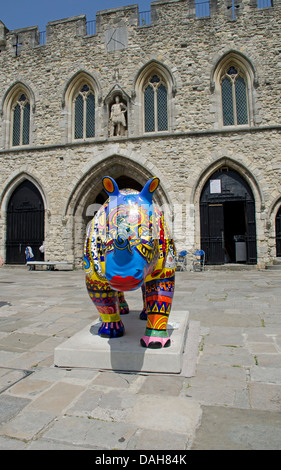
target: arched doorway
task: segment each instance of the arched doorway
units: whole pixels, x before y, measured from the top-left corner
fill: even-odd
[[[6,264],[25,264],[26,260],[25,255],[25,247],[29,245],[33,251],[35,260],[41,260],[43,256],[39,250],[39,248],[44,240],[44,205],[43,200],[39,191],[32,182],[28,180],[24,180],[14,191],[9,201],[7,209],[7,224],[6,247]]]
[[[202,191],[200,201],[200,218],[201,240],[201,248],[206,252],[206,264],[215,264],[236,263],[257,264],[256,239],[255,202],[251,188],[239,173],[229,167],[222,167],[212,175],[206,183]]]
[[[65,210],[65,229],[73,240],[73,246],[74,264],[79,267],[82,262],[85,237],[88,225],[98,209],[104,203],[108,196],[103,189],[102,180],[103,176],[110,176],[116,181],[120,189],[131,188],[140,191],[149,179],[158,174],[157,167],[154,168],[153,172],[149,170],[135,158],[116,155],[110,155],[99,163],[91,168],[76,185],[69,197]],[[164,188],[165,183],[165,179],[164,178],[154,196],[154,200],[161,208],[164,204],[169,205],[170,201],[169,197]]]
[[[276,218],[275,226],[276,230],[276,255],[277,257],[281,257],[281,205],[277,213]]]

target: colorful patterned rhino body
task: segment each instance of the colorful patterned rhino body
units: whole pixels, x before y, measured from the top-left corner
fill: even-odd
[[[156,348],[166,347],[170,345],[170,339],[167,330],[167,324],[172,302],[174,290],[174,279],[176,263],[175,248],[164,220],[164,216],[152,201],[153,194],[159,184],[159,179],[155,177],[148,181],[141,192],[130,190],[119,190],[115,181],[109,177],[103,177],[103,186],[110,197],[96,214],[89,226],[85,242],[84,255],[84,267],[86,275],[86,284],[89,295],[96,307],[102,319],[102,324],[99,330],[99,335],[103,337],[112,338],[123,336],[125,330],[120,315],[129,313],[129,309],[124,297],[124,292],[142,288],[144,305],[140,317],[148,319],[144,336],[140,340],[143,347]]]

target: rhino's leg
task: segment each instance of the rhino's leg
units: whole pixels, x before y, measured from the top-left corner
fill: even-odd
[[[146,295],[145,282],[141,287],[142,291],[143,307],[143,309],[140,314],[139,318],[142,320],[147,320],[146,302]]]
[[[147,318],[147,324],[145,334],[141,339],[141,345],[145,347],[156,349],[170,346],[170,339],[167,330],[167,324],[172,302],[174,291],[174,277],[168,279],[149,281],[151,282],[146,283],[146,296]]]
[[[86,282],[87,289],[90,297],[97,309],[100,315],[102,320],[102,324],[99,329],[98,334],[102,337],[111,338],[115,338],[123,336],[125,331],[124,326],[120,318],[118,292],[110,289],[107,283],[103,287],[100,282],[98,285],[94,285],[90,282]]]
[[[129,307],[125,299],[124,294],[123,292],[118,292],[118,297],[120,309],[120,315],[128,314],[129,312]]]

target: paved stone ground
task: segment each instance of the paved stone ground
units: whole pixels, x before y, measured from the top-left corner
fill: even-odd
[[[281,271],[214,271],[177,273],[174,310],[190,310],[190,331],[200,331],[197,340],[193,338],[197,363],[191,378],[183,375],[131,374],[79,369],[67,370],[53,367],[54,348],[98,318],[86,292],[83,271],[28,271],[25,267],[15,268],[2,267],[0,271],[0,449],[96,449],[143,450],[256,449],[281,449],[281,288]],[[141,309],[141,292],[129,292],[127,297],[133,310]]]

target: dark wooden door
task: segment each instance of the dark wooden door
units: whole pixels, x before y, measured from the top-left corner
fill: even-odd
[[[200,210],[201,230],[201,248],[205,251],[206,257],[208,264],[224,264],[224,215],[223,204],[219,203],[215,204],[201,204]]]
[[[280,207],[277,214],[276,219],[276,255],[277,257],[281,257],[281,207]]]
[[[257,256],[256,237],[256,233],[255,210],[255,204],[253,200],[252,201],[246,200],[246,231],[247,253],[247,264],[257,264]]]
[[[246,242],[246,258],[244,262],[248,264],[257,264],[256,232],[255,209],[255,203],[252,191],[248,184],[239,173],[227,167],[223,167],[211,176],[211,177],[206,183],[202,191],[200,201],[200,217],[201,239],[201,248],[206,252],[206,264],[221,264],[234,262],[238,262],[236,258],[236,242],[240,241]]]
[[[40,260],[42,257],[39,248],[44,240],[44,206],[42,198],[37,188],[29,181],[26,180],[17,187],[12,195],[8,205],[7,214],[6,258],[6,264],[25,264],[26,260],[25,253],[25,247],[30,245],[33,251],[35,260]]]
[[[211,264],[224,264],[224,217],[223,204],[209,204],[208,208],[209,212],[209,231],[210,243],[209,260]]]

